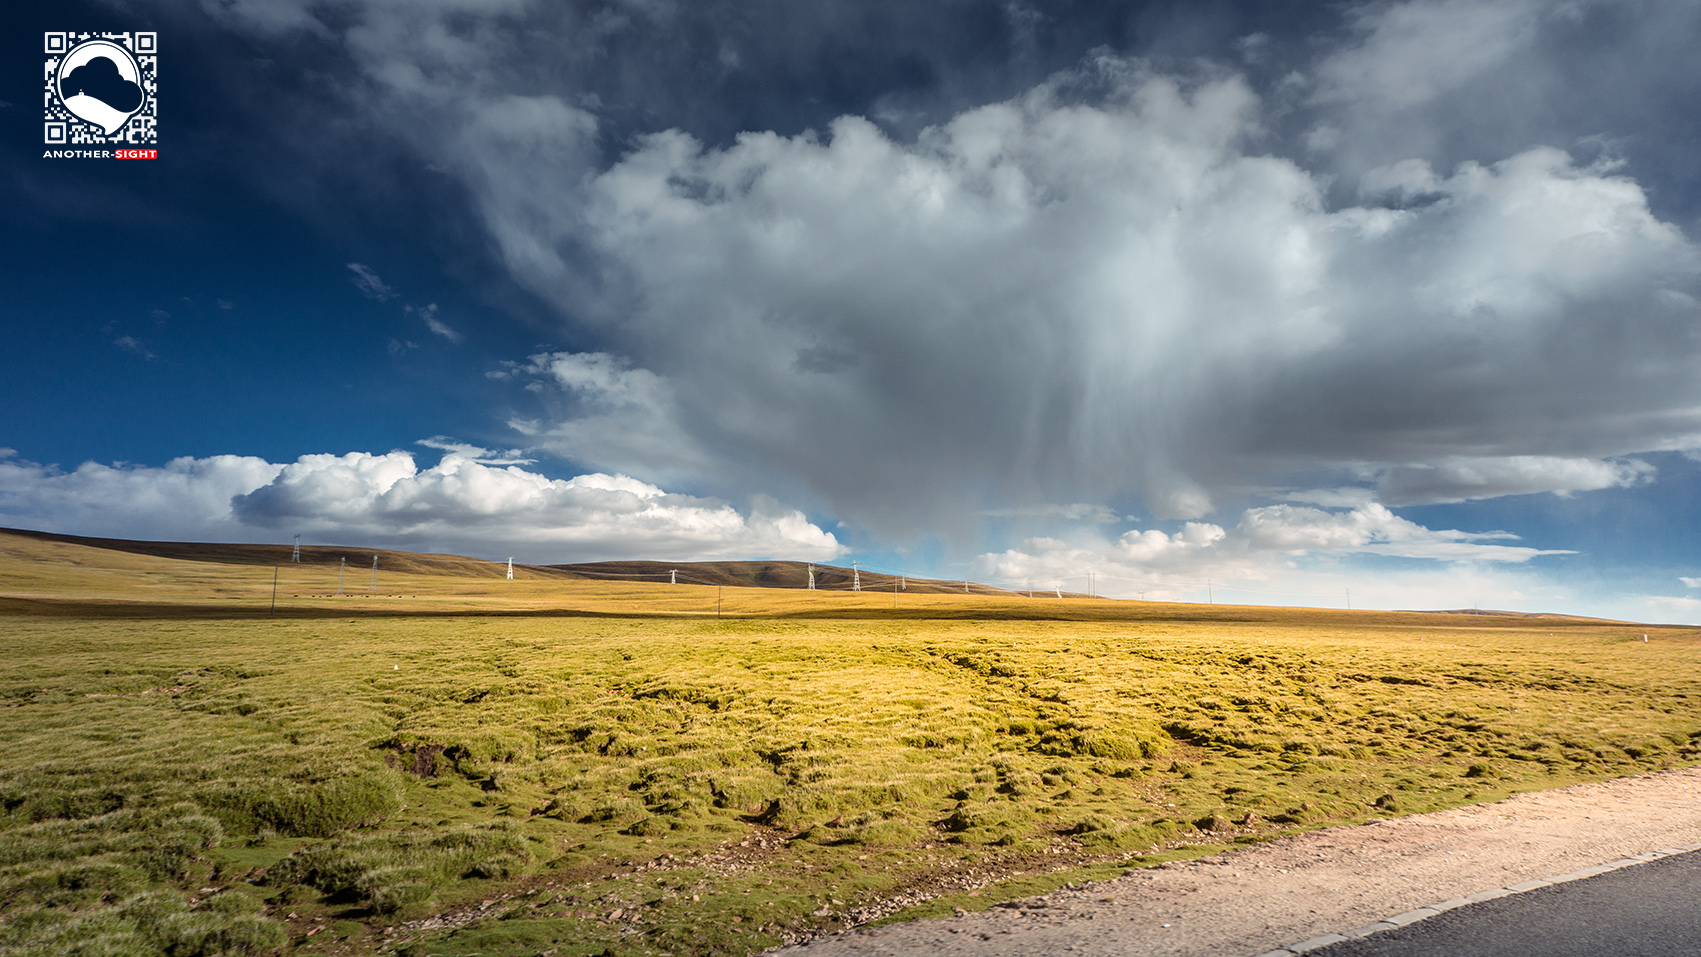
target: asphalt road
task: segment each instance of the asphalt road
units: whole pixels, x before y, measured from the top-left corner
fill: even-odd
[[[1675,855],[1585,879],[1558,884],[1450,910],[1416,923],[1308,952],[1308,957],[1696,957],[1701,954],[1701,851]]]

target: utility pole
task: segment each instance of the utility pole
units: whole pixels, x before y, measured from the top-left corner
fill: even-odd
[[[860,592],[861,589],[860,582],[859,563],[853,561],[853,591]]]
[[[376,588],[376,575],[378,563],[378,556],[374,554],[369,592],[375,594]]]
[[[294,536],[294,547],[292,555],[292,563],[300,563],[300,533]]]
[[[893,593],[894,601],[893,606],[895,610],[898,606],[898,595],[900,579],[894,576],[893,581]]]
[[[271,601],[270,613],[275,615],[275,611],[279,570],[277,566],[274,566],[274,577]]]
[[[673,569],[670,569],[670,584],[677,584],[677,568]]]
[[[1214,604],[1213,585],[1212,580],[1208,578],[1207,586],[1208,588],[1208,604]]]
[[[344,595],[343,586],[344,571],[346,567],[346,557],[340,557],[339,568],[339,575],[336,595],[340,596]]]

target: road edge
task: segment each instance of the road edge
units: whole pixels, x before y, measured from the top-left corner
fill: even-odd
[[[1557,876],[1530,880],[1412,909],[1354,929],[1322,935],[1267,951],[1253,957],[1289,957],[1310,952],[1333,944],[1366,937],[1389,930],[1400,928],[1457,908],[1550,886],[1593,877],[1628,867],[1679,854],[1701,851],[1701,843],[1677,847],[1669,847],[1584,868]]]

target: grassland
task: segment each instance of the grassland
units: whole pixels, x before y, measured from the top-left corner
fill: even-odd
[[[882,915],[909,916],[968,907],[1130,867],[1304,828],[1489,800],[1507,793],[1696,763],[1701,754],[1701,640],[1696,631],[1558,618],[1331,612],[989,596],[899,595],[723,589],[693,587],[586,582],[520,568],[514,582],[421,561],[405,574],[351,567],[338,598],[333,564],[284,567],[273,612],[271,568],[169,558],[0,535],[0,950],[20,954],[400,953],[410,955],[737,954]]]

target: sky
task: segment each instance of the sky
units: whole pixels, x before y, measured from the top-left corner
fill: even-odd
[[[101,537],[385,546],[535,562],[780,558],[1111,597],[1367,608],[1488,608],[1701,624],[1701,68],[1693,54],[1701,8],[1688,0],[1396,0],[1362,3],[955,0],[76,0],[22,10],[7,23],[9,83],[0,97],[0,525]],[[41,36],[55,30],[158,32],[157,159],[53,159],[41,143]]]

